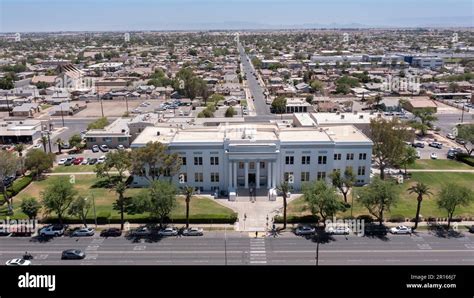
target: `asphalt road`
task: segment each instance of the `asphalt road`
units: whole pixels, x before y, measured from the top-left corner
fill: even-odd
[[[246,55],[243,47],[239,44],[240,57],[243,67],[245,75],[247,80],[247,84],[251,94],[255,100],[254,101],[255,110],[257,115],[271,115],[270,110],[270,106],[266,104],[265,99],[262,88],[259,84],[257,80],[254,75],[254,70],[248,60],[248,56]]]
[[[105,239],[97,236],[84,238],[59,237],[46,242],[39,242],[31,238],[0,238],[0,264],[4,264],[7,260],[20,257],[25,250],[34,255],[32,265],[206,265],[315,265],[316,241],[288,233],[275,238],[253,238],[247,233],[217,231],[219,232],[208,232],[202,237],[168,237],[152,240],[133,240],[122,237]],[[335,236],[322,240],[319,247],[319,265],[474,265],[474,235],[466,234],[458,238],[445,238],[426,233],[418,233],[418,235],[388,235],[386,239],[352,236]],[[72,248],[84,250],[87,257],[83,260],[60,260],[61,251]]]

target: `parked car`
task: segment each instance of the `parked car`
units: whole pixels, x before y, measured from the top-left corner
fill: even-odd
[[[34,149],[38,149],[42,148],[42,144],[40,143],[38,143],[34,145],[33,148]]]
[[[104,152],[108,152],[109,150],[108,146],[106,145],[101,145],[100,148],[101,151]]]
[[[96,158],[91,158],[89,161],[89,165],[93,165],[97,163],[98,161],[98,159]]]
[[[374,224],[372,223],[373,224],[368,224],[364,226],[364,234],[368,236],[385,236],[387,233],[387,227],[383,225]]]
[[[468,230],[470,233],[474,233],[474,225],[471,225]]]
[[[390,229],[390,233],[395,234],[410,234],[412,233],[412,229],[408,227],[404,226],[396,226],[398,227],[393,227]]]
[[[63,235],[66,227],[62,225],[49,225],[39,230],[39,235],[43,237],[46,236],[51,236],[58,237]]]
[[[177,236],[178,234],[178,230],[176,228],[172,227],[168,227],[168,228],[163,229],[158,232],[159,235],[162,236]]]
[[[449,139],[454,140],[455,138],[455,136],[453,134],[449,133],[445,136]]]
[[[298,235],[310,235],[315,233],[315,228],[310,226],[304,225],[302,226],[298,226],[295,230],[295,234]]]
[[[430,156],[431,159],[437,159],[438,158],[436,153],[431,153]]]
[[[185,236],[203,236],[203,229],[201,228],[195,228],[191,227],[184,230],[182,234]]]
[[[73,164],[75,159],[75,157],[68,157],[64,164],[65,166],[69,166]]]
[[[84,158],[82,157],[78,157],[74,160],[73,164],[75,165],[79,165],[83,162]]]
[[[428,146],[440,149],[442,149],[442,143],[436,142],[432,142],[428,144],[430,145]]]
[[[347,227],[339,226],[335,226],[337,227],[330,227],[327,229],[327,233],[333,235],[348,235],[350,233],[350,229]]]
[[[118,145],[117,148],[119,150],[123,150],[126,148],[122,145]]]
[[[70,149],[71,147],[69,143],[65,142],[66,143],[63,143],[60,145],[62,149]]]
[[[149,236],[153,233],[152,232],[149,228],[145,227],[140,227],[136,229],[131,231],[130,234],[130,235],[136,237]]]
[[[88,236],[93,236],[95,232],[93,228],[81,228],[79,229],[74,231],[72,234],[73,237]]]
[[[100,233],[101,238],[102,237],[118,237],[122,235],[122,231],[120,229],[116,228],[109,228],[104,230]]]
[[[85,254],[85,253],[80,250],[76,249],[67,249],[69,250],[64,250],[62,253],[61,259],[84,259],[86,255]]]
[[[421,142],[416,142],[411,145],[416,148],[418,147],[419,148],[424,148],[425,146],[425,144]]]
[[[460,138],[456,138],[455,140],[458,144],[465,145],[466,143],[466,141]]]
[[[64,165],[67,160],[67,158],[62,158],[58,161],[58,165]]]
[[[92,152],[99,152],[100,150],[98,145],[93,145],[92,148]]]
[[[418,149],[416,152],[416,156],[419,160],[421,157],[421,153]]]
[[[88,165],[89,164],[89,160],[91,159],[88,158],[84,158],[82,162],[81,161],[81,165]]]
[[[31,263],[31,261],[23,259],[17,258],[18,259],[14,259],[8,260],[5,264],[8,266],[29,266]]]
[[[106,159],[106,156],[102,155],[104,156],[102,156],[97,159],[97,163],[104,163]]]

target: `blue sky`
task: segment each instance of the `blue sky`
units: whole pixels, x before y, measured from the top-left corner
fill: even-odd
[[[0,32],[55,31],[97,31],[200,29],[226,29],[260,27],[288,27],[305,24],[362,24],[370,26],[425,26],[429,25],[466,26],[474,26],[473,0],[295,0],[120,0],[0,0]]]

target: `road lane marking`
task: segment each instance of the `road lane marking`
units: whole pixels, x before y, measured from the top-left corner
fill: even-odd
[[[429,244],[425,243],[423,244],[417,244],[418,248],[421,249],[427,250],[431,250],[432,248]]]

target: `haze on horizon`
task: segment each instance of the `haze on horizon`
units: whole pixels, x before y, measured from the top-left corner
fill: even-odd
[[[128,31],[151,30],[199,30],[222,29],[286,29],[338,27],[474,27],[474,1],[468,0],[296,0],[120,0],[0,0],[0,32],[41,32],[64,31]]]

